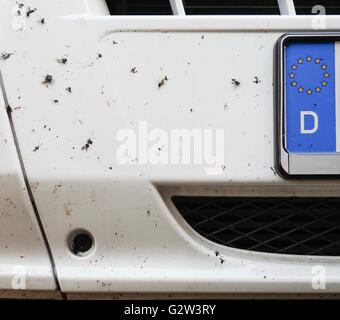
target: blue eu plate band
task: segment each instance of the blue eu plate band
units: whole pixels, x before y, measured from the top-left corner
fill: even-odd
[[[276,131],[275,136],[275,163],[276,169],[281,176],[287,178],[305,178],[309,177],[340,178],[340,32],[318,32],[308,33],[286,33],[278,39],[275,49],[274,64],[274,104],[275,108],[274,119]]]

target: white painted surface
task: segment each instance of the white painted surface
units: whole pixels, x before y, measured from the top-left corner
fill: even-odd
[[[280,8],[280,14],[283,15],[296,15],[295,9],[294,2],[293,0],[278,0],[279,10]]]
[[[15,147],[1,90],[0,88],[0,202],[0,289],[8,289],[53,290],[56,288],[51,265],[33,209],[27,192]],[[1,61],[0,68],[3,66]]]
[[[171,7],[172,9],[173,15],[185,15],[185,11],[182,0],[170,0]]]
[[[169,201],[171,186],[187,186],[187,193],[196,185],[204,194],[208,186],[214,186],[214,194],[225,195],[235,192],[243,185],[247,192],[270,194],[274,188],[281,194],[340,194],[339,181],[287,182],[273,174],[273,47],[280,34],[290,30],[312,30],[312,17],[273,16],[265,17],[95,17],[76,14],[85,11],[80,2],[58,1],[58,7],[53,12],[41,1],[32,1],[44,15],[48,23],[41,25],[31,18],[22,32],[11,29],[7,11],[0,11],[1,26],[0,47],[16,53],[1,67],[10,103],[22,106],[13,116],[29,180],[34,186],[33,193],[55,258],[59,280],[64,291],[125,292],[312,292],[312,267],[317,263],[326,267],[328,284],[325,292],[338,292],[340,288],[339,258],[301,257],[251,253],[219,246],[199,237],[188,228]],[[117,165],[114,154],[119,144],[115,139],[118,129],[137,127],[140,120],[146,120],[151,128],[225,129],[225,170],[221,175],[207,176],[203,165]],[[84,228],[92,233],[97,243],[94,251],[87,257],[74,257],[66,247],[66,235],[75,228]],[[328,30],[339,30],[339,17],[327,17]],[[45,74],[53,75],[54,82],[48,88],[41,83]],[[88,137],[94,142],[87,151],[81,149]],[[217,248],[226,261],[222,265],[215,253]],[[55,59],[66,56],[68,63],[62,66]],[[169,80],[159,89],[158,82],[166,75]],[[233,77],[242,83],[237,88],[230,83]],[[255,75],[262,81],[254,84]],[[71,94],[64,89],[72,86]],[[39,151],[33,151],[39,144]]]
[[[110,13],[106,4],[106,1],[104,0],[87,0],[88,10],[89,13],[93,15],[110,15]]]

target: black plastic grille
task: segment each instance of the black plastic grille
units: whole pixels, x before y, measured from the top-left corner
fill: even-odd
[[[260,1],[248,0],[183,0],[184,7],[187,15],[279,15],[280,13],[278,5],[277,0],[264,0]]]
[[[106,0],[111,15],[172,15],[172,12],[169,0]]]
[[[265,15],[280,14],[279,8],[276,0],[263,0],[258,3],[252,0],[183,0],[183,5],[187,15]],[[169,0],[106,0],[106,2],[110,11],[111,15],[172,15],[172,12]]]
[[[187,15],[279,15],[280,13],[277,0],[264,0],[260,1],[248,0],[183,0],[183,4]],[[172,12],[169,0],[105,0],[112,15],[172,15]],[[317,10],[313,13],[313,7],[322,5],[324,7],[326,15],[340,14],[340,0],[320,0],[316,1],[304,0],[294,0],[295,8],[297,14],[302,15],[319,14]]]
[[[296,14],[301,15],[321,14],[334,15],[339,15],[340,13],[340,1],[338,0],[319,0],[315,1],[307,0],[294,0],[295,10],[296,8]],[[323,6],[325,11],[326,12],[320,12],[320,11],[319,9],[318,11],[316,6]],[[314,11],[313,9],[314,6]]]
[[[340,256],[340,198],[334,197],[201,197],[173,196],[172,201],[187,222],[192,227],[200,234],[208,239],[223,245],[236,248],[271,253],[306,255]]]

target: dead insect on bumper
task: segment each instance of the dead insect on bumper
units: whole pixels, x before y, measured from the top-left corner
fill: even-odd
[[[37,10],[36,8],[32,9],[29,7],[27,7],[26,16],[28,17]]]
[[[158,88],[162,87],[165,83],[165,81],[168,81],[168,79],[166,75],[160,82],[159,80],[158,87]]]
[[[253,81],[256,85],[257,84],[261,82],[261,80],[259,80],[257,76],[253,77],[256,79]]]
[[[14,54],[15,53],[11,53],[3,52],[1,54],[1,59],[3,60],[7,60],[10,56]]]
[[[46,74],[48,75],[44,76],[44,81],[42,81],[42,84],[46,84],[44,85],[48,86],[48,84],[52,84],[53,80],[53,79],[52,75]]]
[[[240,81],[236,80],[237,79],[232,79],[232,82],[231,83],[235,86],[237,87],[241,84]]]
[[[61,58],[57,58],[56,60],[58,63],[65,64],[67,63],[67,58],[63,57]]]
[[[80,149],[85,150],[87,151],[90,146],[93,142],[91,139],[88,139],[84,146],[81,146],[83,147]]]

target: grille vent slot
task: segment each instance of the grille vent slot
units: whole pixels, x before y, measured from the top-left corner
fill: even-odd
[[[200,234],[210,240],[223,245],[236,248],[269,253],[330,256],[340,256],[340,198],[330,197],[221,197],[201,197],[173,196],[172,201],[189,225]]]
[[[277,0],[264,0],[260,1],[248,0],[183,0],[183,5],[187,15],[279,15],[280,12]],[[170,0],[106,0],[109,10],[111,15],[172,15]],[[318,1],[302,0],[294,0],[296,14],[301,15],[309,15],[313,14],[312,9],[314,6],[321,5],[324,7],[327,15],[340,15],[340,2],[337,0],[322,0]]]

